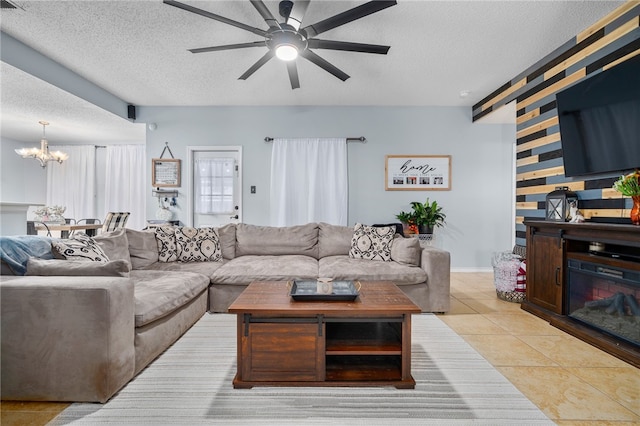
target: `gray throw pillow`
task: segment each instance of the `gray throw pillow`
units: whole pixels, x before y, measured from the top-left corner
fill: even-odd
[[[222,255],[224,259],[230,260],[235,258],[236,234],[236,225],[232,223],[231,224],[227,224],[221,227],[217,228],[218,233],[220,242]]]
[[[126,228],[120,228],[113,231],[103,233],[97,236],[93,237],[96,242],[103,250],[110,260],[116,260],[121,259],[131,264],[131,258],[130,258]]]
[[[27,262],[27,268],[26,275],[31,276],[114,276],[129,277],[130,268],[130,264],[123,259],[103,262],[88,262],[84,260],[63,260],[57,259],[47,260],[35,258],[30,258]]]
[[[129,246],[128,248],[131,260],[132,269],[142,269],[155,263],[158,262],[158,246],[156,240],[154,230],[148,230],[142,231],[126,228],[127,241]]]
[[[414,266],[420,266],[422,248],[418,238],[412,237],[405,238],[400,235],[396,234],[396,236],[393,240],[391,248],[391,260],[395,261],[399,263]]]

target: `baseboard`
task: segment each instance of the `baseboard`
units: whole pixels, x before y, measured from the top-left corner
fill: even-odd
[[[450,269],[450,271],[456,273],[469,273],[488,272],[493,272],[493,268],[489,267],[454,267]]]

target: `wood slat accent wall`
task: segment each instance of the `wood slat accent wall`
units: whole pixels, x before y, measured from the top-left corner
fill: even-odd
[[[591,179],[565,178],[564,172],[555,94],[565,88],[593,75],[608,69],[630,58],[640,54],[640,1],[629,1],[588,28],[473,106],[473,121],[477,120],[506,104],[515,101],[517,113],[516,154],[516,243],[525,245],[525,228],[522,221],[526,218],[544,218],[546,195],[558,186],[567,186],[578,194],[580,209],[585,217],[629,217],[631,201],[610,188],[618,175],[601,176]]]

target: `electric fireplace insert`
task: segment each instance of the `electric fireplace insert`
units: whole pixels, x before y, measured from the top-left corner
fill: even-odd
[[[568,316],[587,325],[603,332],[614,336],[640,348],[640,272],[598,262],[597,256],[590,256],[594,260],[587,261],[579,259],[567,259],[568,273],[568,291],[566,301],[566,311]]]

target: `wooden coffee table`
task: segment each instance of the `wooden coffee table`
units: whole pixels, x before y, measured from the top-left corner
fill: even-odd
[[[415,388],[415,381],[411,375],[411,315],[421,313],[420,309],[393,282],[363,282],[358,297],[353,301],[295,301],[290,297],[287,282],[255,282],[250,284],[229,308],[229,312],[237,314],[237,373],[233,381],[234,388],[249,388],[256,386],[392,386],[398,388]]]

